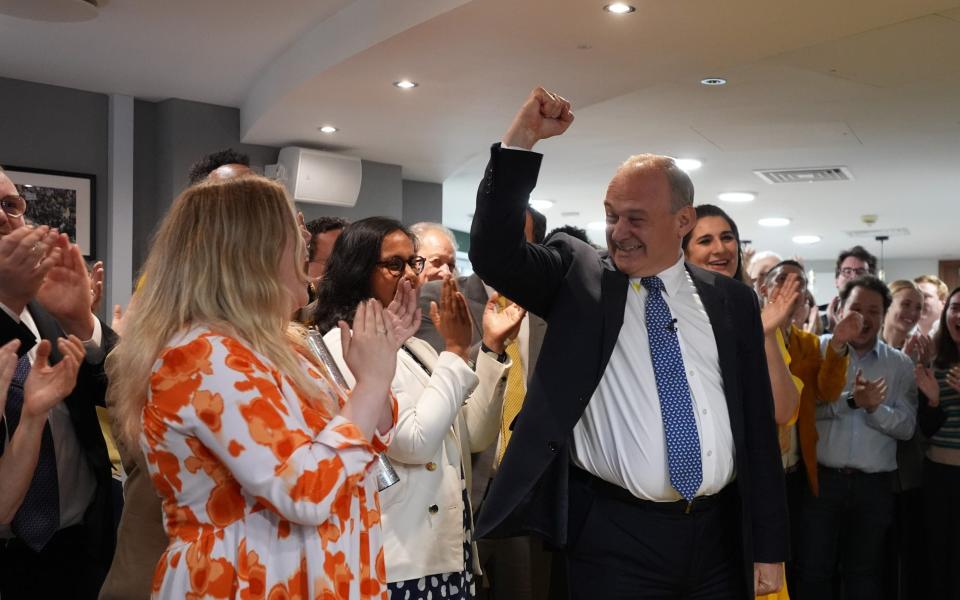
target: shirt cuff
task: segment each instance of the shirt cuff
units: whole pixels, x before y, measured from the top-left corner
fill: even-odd
[[[85,360],[89,363],[96,364],[102,362],[105,356],[102,346],[102,327],[99,319],[94,316],[94,324],[92,337],[88,340],[82,342],[86,351]]]
[[[533,150],[525,148],[514,146],[506,146],[502,144],[501,145],[501,149],[512,150],[526,152],[533,152]]]

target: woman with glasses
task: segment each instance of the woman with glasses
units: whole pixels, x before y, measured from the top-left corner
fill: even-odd
[[[133,300],[138,308],[127,316],[124,336],[107,360],[108,398],[124,445],[142,449],[157,494],[161,497],[169,545],[156,566],[152,587],[153,598],[385,598],[377,485],[373,470],[379,452],[384,451],[395,423],[396,407],[389,393],[399,341],[396,324],[375,301],[356,307],[352,332],[341,322],[339,331],[348,361],[359,379],[349,397],[341,396],[306,348],[301,330],[290,327],[289,315],[306,301],[305,247],[283,186],[262,177],[249,176],[194,185],[177,199],[161,225],[146,262],[143,280]]]
[[[514,305],[498,312],[496,294],[487,304],[483,321],[483,341],[473,370],[469,356],[472,328],[466,301],[450,278],[443,285],[440,305],[433,304],[431,318],[445,341],[445,350],[438,355],[428,342],[410,337],[397,354],[398,369],[391,387],[399,403],[397,430],[387,453],[399,476],[399,483],[381,492],[386,574],[391,599],[473,599],[480,566],[472,537],[473,515],[467,492],[471,482],[471,454],[486,449],[497,440],[506,374],[510,364],[505,353],[506,344],[517,332],[524,313]],[[327,331],[339,320],[348,319],[355,304],[372,297],[388,305],[401,295],[416,295],[425,260],[417,254],[417,241],[410,231],[393,219],[374,217],[348,224],[334,246],[319,290],[315,322],[321,331]],[[342,360],[338,334],[333,330],[324,337],[350,384],[353,379]]]

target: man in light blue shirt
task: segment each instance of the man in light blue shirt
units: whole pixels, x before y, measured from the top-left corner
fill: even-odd
[[[879,331],[892,300],[888,288],[876,277],[865,275],[848,282],[840,293],[842,317],[854,311],[862,315],[864,324],[860,333],[848,344],[851,354],[846,386],[838,401],[817,406],[819,498],[808,491],[804,502],[800,545],[800,580],[796,595],[800,600],[833,598],[833,578],[839,563],[847,600],[881,598],[884,543],[894,516],[892,477],[897,468],[897,441],[911,439],[916,425],[917,393],[912,364],[907,356],[879,340]],[[826,334],[820,341],[824,349],[831,336]]]

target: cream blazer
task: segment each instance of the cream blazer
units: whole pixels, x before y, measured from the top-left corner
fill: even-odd
[[[380,493],[386,574],[388,582],[405,581],[429,575],[461,571],[463,567],[463,497],[460,470],[462,465],[468,491],[471,484],[471,453],[481,452],[496,442],[509,363],[501,363],[481,351],[474,371],[457,355],[447,352],[438,354],[426,341],[411,337],[405,345],[433,375],[429,374],[406,350],[400,349],[392,390],[398,401],[398,422],[387,454],[399,475],[399,482]],[[356,381],[343,360],[339,329],[333,329],[323,337],[351,388]],[[476,546],[473,541],[473,573],[481,574]],[[470,508],[469,515],[473,531],[473,514]]]

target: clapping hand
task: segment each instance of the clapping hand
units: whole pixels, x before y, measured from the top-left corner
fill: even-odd
[[[927,335],[919,332],[909,336],[903,348],[903,352],[915,363],[925,365],[929,363],[933,356],[934,352],[932,339]]]
[[[856,376],[853,394],[855,404],[869,413],[873,413],[885,400],[887,391],[887,385],[883,377],[873,380],[866,379],[863,375],[862,371],[858,370]]]
[[[936,407],[939,405],[940,395],[939,383],[934,376],[932,369],[921,364],[916,364],[914,371],[917,387],[926,396],[929,407]]]
[[[352,330],[344,320],[338,323],[341,333],[342,354],[349,369],[357,377],[357,387],[362,383],[371,387],[388,389],[394,377],[396,368],[397,352],[400,346],[395,337],[392,329],[387,327],[383,308],[376,299],[360,302],[355,313]]]
[[[22,412],[23,416],[44,417],[55,406],[70,394],[75,385],[80,365],[84,359],[85,350],[79,338],[71,336],[57,340],[58,348],[63,357],[55,366],[51,366],[48,361],[51,351],[51,343],[47,340],[42,340],[37,347],[37,354],[24,386],[24,404]]]
[[[773,291],[761,314],[765,336],[774,335],[776,331],[787,323],[794,312],[797,300],[800,296],[802,288],[801,279],[794,273],[789,273],[781,285]]]
[[[574,120],[570,102],[558,95],[539,87],[532,91],[516,116],[507,132],[501,140],[502,145],[531,149],[537,141],[563,134]]]
[[[489,299],[485,307],[482,324],[483,330],[483,343],[489,348],[498,354],[503,353],[507,344],[518,335],[522,321],[526,314],[526,310],[520,307],[515,303],[508,303],[501,309],[502,299],[499,294],[494,293]]]
[[[436,328],[445,341],[445,350],[461,356],[464,360],[468,360],[468,351],[472,338],[472,325],[465,297],[458,289],[455,280],[450,277],[443,279],[439,306],[435,301],[431,301],[430,312],[430,317]]]
[[[38,301],[58,321],[65,331],[86,340],[92,338],[94,326],[94,318],[90,309],[91,299],[91,284],[80,249],[76,244],[70,244],[65,234],[60,234],[57,243],[62,250],[59,262],[51,267],[36,295]]]
[[[20,341],[15,339],[0,347],[0,416],[4,415],[5,403],[8,389],[13,376],[18,359],[17,352],[20,345]]]
[[[36,227],[20,227],[0,237],[0,301],[17,313],[34,297],[42,284],[47,273],[60,259],[60,250],[57,244],[58,236],[57,231],[46,226]],[[89,302],[89,288],[85,299]]]
[[[102,261],[96,261],[92,267],[90,272],[91,290],[91,305],[90,310],[95,313],[99,308],[102,297],[104,277],[104,267]]]
[[[949,386],[955,391],[960,392],[960,365],[956,365],[949,370],[946,376],[946,381]]]
[[[403,279],[399,283],[393,300],[384,312],[385,320],[388,328],[392,328],[396,341],[401,345],[414,335],[419,327],[422,319],[422,312],[418,305],[417,292],[408,279]]]
[[[850,312],[836,323],[830,343],[837,352],[841,351],[843,347],[856,337],[862,329],[864,324],[864,318],[860,313],[854,312]]]

